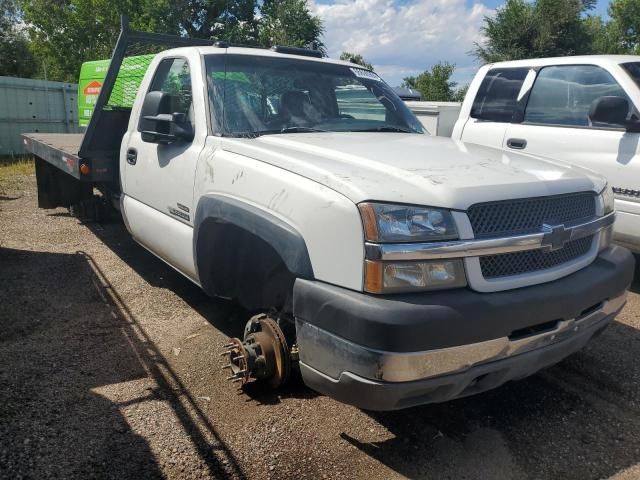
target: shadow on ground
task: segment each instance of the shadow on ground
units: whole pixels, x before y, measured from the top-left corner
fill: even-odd
[[[167,403],[198,450],[210,473],[215,476],[240,478],[244,476],[235,459],[163,357],[89,257],[79,252],[75,255],[34,252],[0,248],[0,384],[0,475],[4,478],[163,478],[158,465],[146,441],[131,430],[119,410],[121,406],[94,392],[97,387],[148,378],[156,385],[138,399],[128,400],[127,405],[156,398]]]
[[[210,298],[197,286],[153,255],[134,241],[128,233],[122,223],[116,221],[111,223],[103,224],[92,223],[86,225],[105,245],[147,282],[155,287],[166,288],[179,296],[214,327],[228,337],[242,337],[244,326],[251,314],[232,302]],[[248,396],[247,400],[267,405],[279,404],[282,398],[311,398],[318,395],[303,385],[300,378],[295,373],[291,382],[276,392],[260,385],[246,385],[243,392]]]

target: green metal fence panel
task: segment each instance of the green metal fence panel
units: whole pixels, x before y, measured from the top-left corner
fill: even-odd
[[[0,76],[0,156],[20,155],[25,153],[20,135],[24,133],[36,132],[47,133],[77,133],[81,131],[78,123],[77,98],[78,88],[77,84]]]

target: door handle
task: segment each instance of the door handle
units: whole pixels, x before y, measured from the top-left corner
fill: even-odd
[[[127,162],[131,165],[135,165],[137,161],[137,151],[135,148],[131,148],[127,150],[127,152],[126,156]]]
[[[507,145],[509,148],[521,150],[521,149],[525,149],[527,145],[527,141],[525,139],[511,138],[507,140]]]

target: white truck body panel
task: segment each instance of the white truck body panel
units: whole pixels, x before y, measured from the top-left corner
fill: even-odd
[[[216,193],[241,200],[280,218],[298,230],[305,240],[315,276],[323,281],[357,290],[362,290],[364,252],[362,227],[359,213],[354,203],[342,194],[310,178],[306,178],[279,165],[240,153],[233,147],[239,140],[210,137],[200,159],[196,173],[195,198],[200,198],[210,193]],[[250,142],[259,140],[244,140]]]
[[[429,134],[434,136],[451,137],[454,126],[459,116],[461,105],[459,102],[443,102],[421,101],[405,101],[406,104],[421,122]]]
[[[363,234],[357,204],[367,200],[425,205],[461,210],[480,202],[588,191],[600,192],[604,186],[603,179],[580,168],[517,153],[502,151],[431,136],[396,133],[298,133],[294,135],[270,135],[253,139],[207,137],[206,87],[200,53],[220,54],[217,48],[188,48],[164,51],[155,58],[138,92],[128,129],[123,139],[120,162],[126,223],[134,238],[195,282],[199,282],[192,245],[194,216],[200,198],[211,193],[226,195],[270,212],[296,228],[305,239],[314,273],[319,280],[357,290],[363,289]],[[195,135],[193,143],[163,145],[143,142],[137,129],[141,106],[158,64],[165,58],[187,58],[192,77]],[[484,291],[510,288],[504,282],[482,283],[478,275],[475,285]],[[138,149],[138,162],[133,166],[126,162],[126,151],[132,147]],[[172,213],[179,205],[187,207],[189,214],[183,218]],[[256,55],[253,49],[233,48],[234,53]],[[266,51],[259,54],[277,56],[281,54]],[[327,233],[325,225],[332,225],[332,231]],[[328,61],[313,58],[308,61]]]
[[[482,120],[471,117],[471,110],[483,80],[489,71],[494,69],[527,68],[535,79],[535,70],[553,66],[594,66],[606,70],[624,91],[635,108],[640,112],[640,88],[620,64],[630,62],[640,62],[640,56],[606,55],[595,55],[524,60],[498,63],[482,67],[472,82],[460,112],[460,116],[453,130],[453,138],[467,142],[511,150],[508,144],[511,139],[526,140],[526,146],[522,151],[547,158],[551,158],[586,168],[606,177],[613,189],[640,191],[640,133],[626,132],[622,129],[582,127],[567,125],[546,125],[523,122],[515,123]],[[631,198],[618,193],[616,197],[616,208],[619,213],[615,234],[618,241],[640,253],[640,197]],[[528,93],[535,83],[525,81],[518,97]]]
[[[473,204],[486,201],[593,190],[599,192],[604,186],[601,178],[579,168],[540,159],[532,156],[517,154],[455,142],[445,138],[391,133],[300,133],[295,135],[271,135],[254,139],[225,139],[225,149],[274,165],[315,181],[343,194],[356,204],[366,200],[408,203],[464,210]]]

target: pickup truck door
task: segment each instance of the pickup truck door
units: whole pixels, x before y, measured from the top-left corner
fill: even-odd
[[[199,57],[189,58],[180,56],[165,58],[151,65],[157,65],[152,80],[143,83],[134,108],[128,131],[123,140],[120,163],[121,167],[123,188],[123,210],[128,229],[137,241],[190,278],[196,278],[192,249],[194,207],[193,202],[194,179],[198,158],[203,149],[207,134],[205,104],[202,82],[193,70],[200,67]],[[139,125],[139,118],[144,95],[151,91],[162,91],[171,94],[171,113],[184,113],[196,132],[193,141],[179,140],[169,144],[148,143],[142,140]]]
[[[618,125],[593,124],[588,116],[592,103],[602,96],[619,96],[628,98],[632,107],[632,114],[638,116],[638,100],[631,97],[639,91],[629,77],[626,82],[635,88],[626,91],[610,72],[597,65],[556,65],[541,68],[530,92],[522,124],[508,124],[503,146],[506,150],[518,150],[585,167],[607,177],[610,185],[616,189],[629,191],[629,195],[617,195],[616,206],[619,213],[616,228],[617,238],[623,240],[625,235],[636,236],[635,241],[630,238],[625,240],[638,242],[640,233],[640,134],[627,132]]]
[[[461,118],[467,117],[460,135],[457,124],[454,130],[454,138],[458,136],[462,141],[490,146],[501,149],[503,143],[505,132],[517,109],[520,91],[529,71],[529,68],[495,68],[487,71],[475,95],[472,105],[465,107],[471,109],[466,112],[464,104],[461,113]]]

